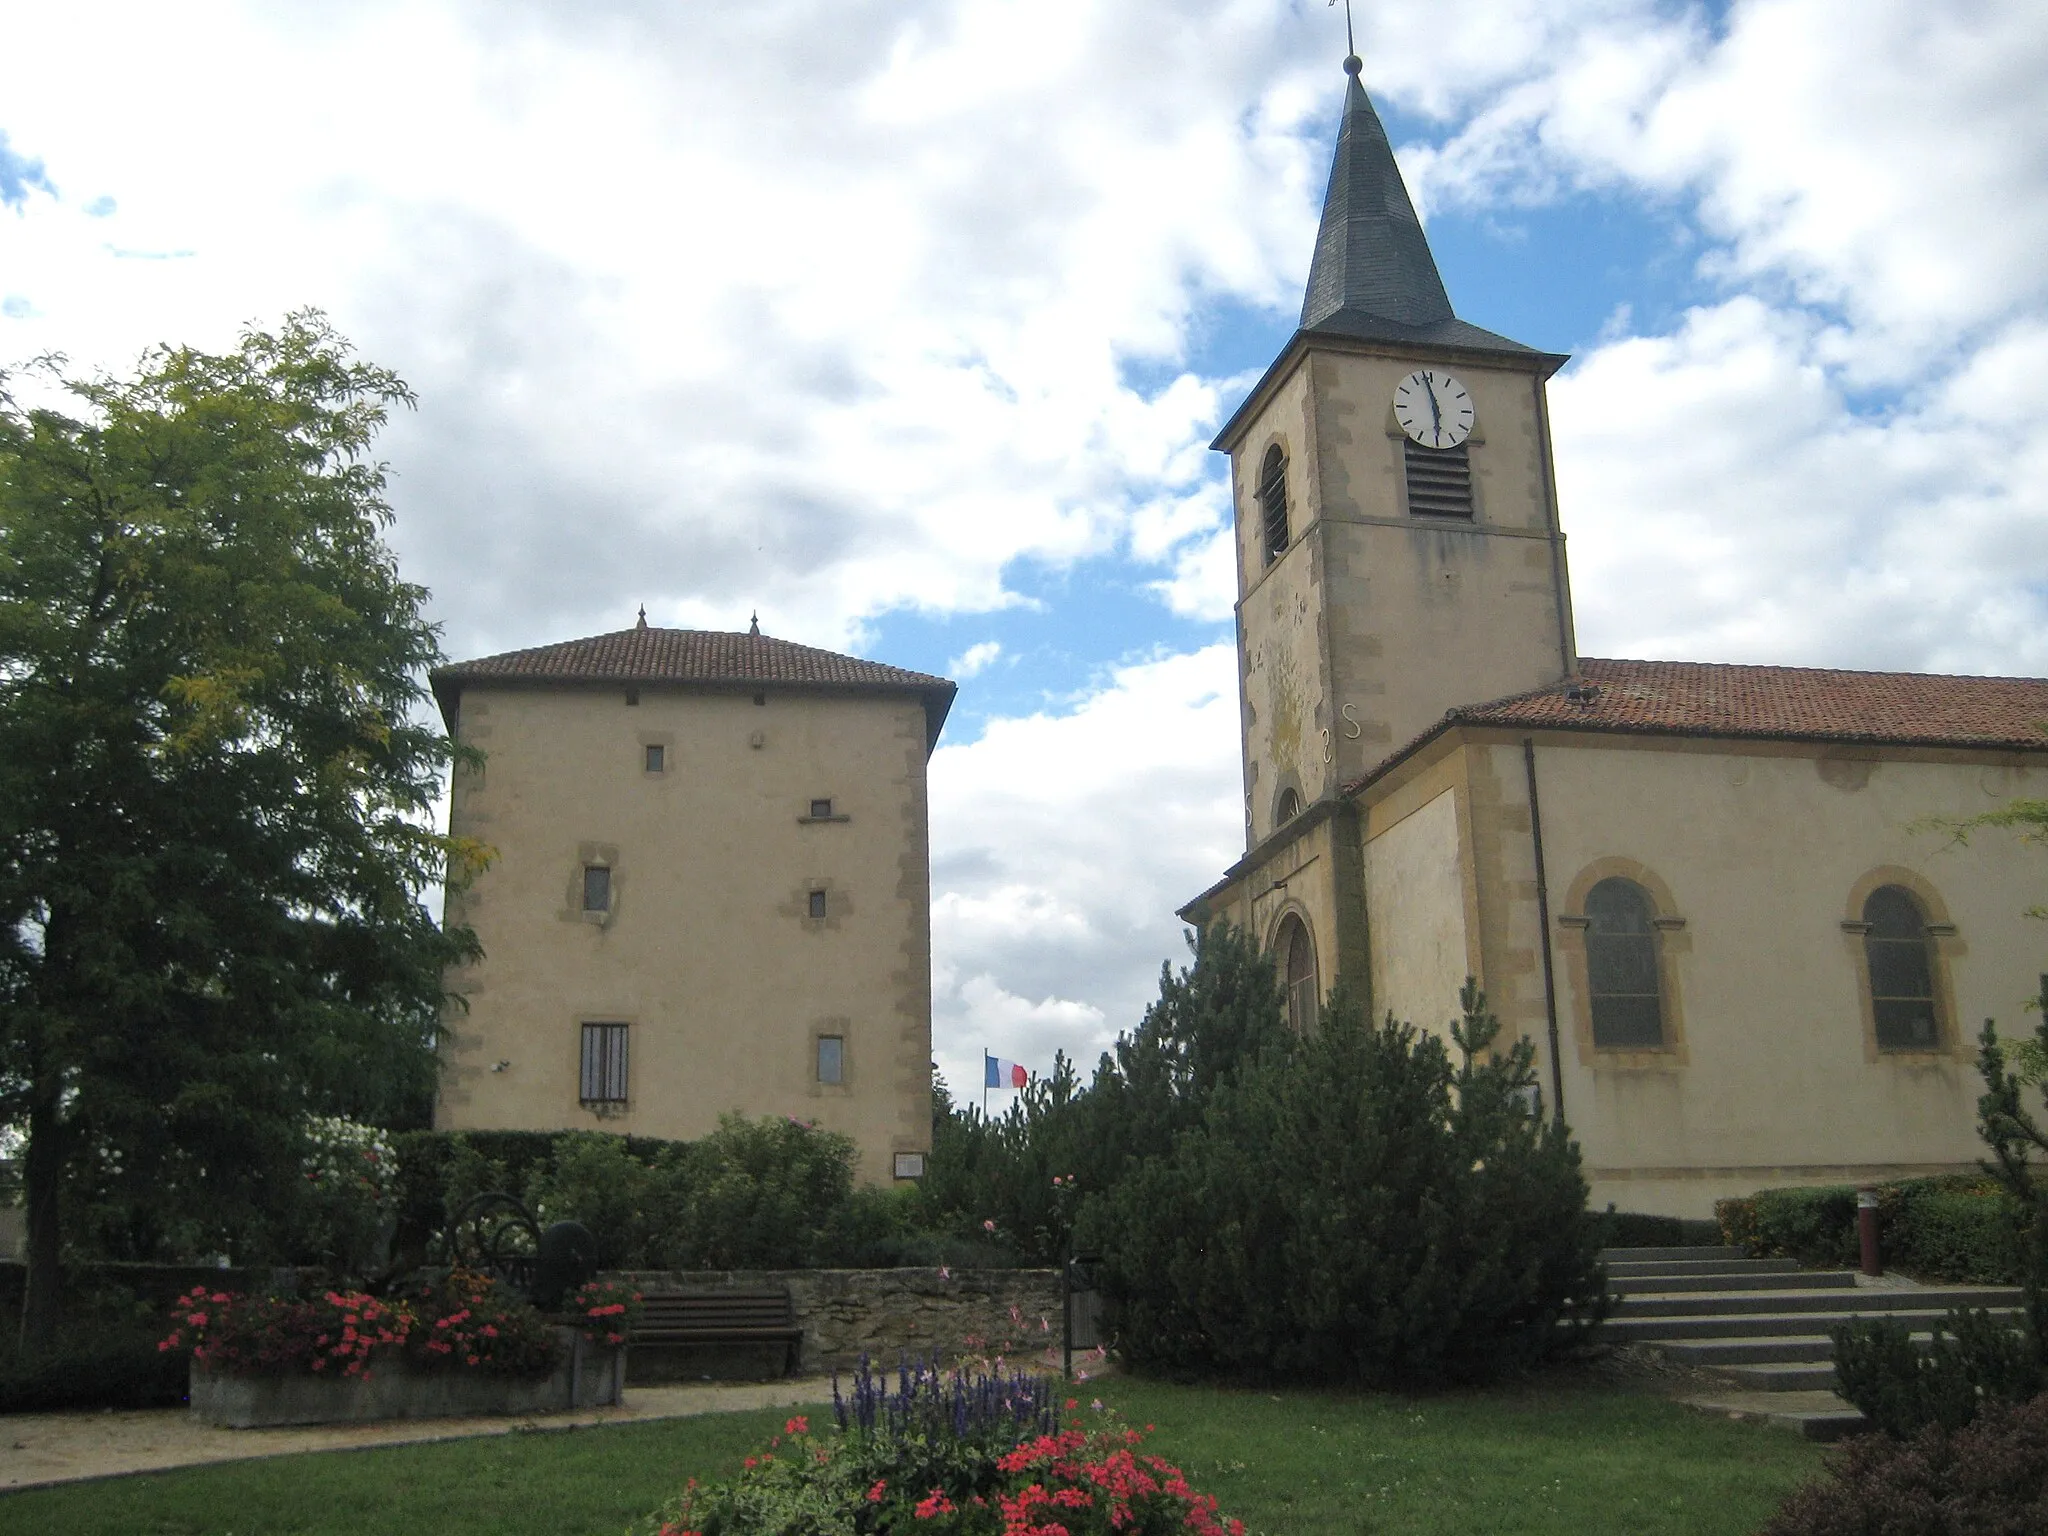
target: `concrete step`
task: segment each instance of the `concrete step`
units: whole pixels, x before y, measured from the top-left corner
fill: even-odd
[[[1862,1314],[1933,1309],[1941,1312],[1959,1306],[2007,1309],[2022,1304],[2022,1292],[2012,1287],[1932,1287],[1885,1289],[1872,1287],[1774,1288],[1768,1290],[1623,1294],[1609,1323],[1649,1318],[1851,1311]]]
[[[1763,1276],[1798,1272],[1797,1262],[1789,1259],[1698,1259],[1657,1262],[1639,1261],[1610,1262],[1605,1266],[1610,1278],[1634,1278],[1654,1276],[1743,1275]]]
[[[1655,1348],[1667,1359],[1717,1370],[1739,1365],[1782,1364],[1832,1364],[1834,1353],[1833,1339],[1825,1334],[1808,1334],[1656,1341]],[[1932,1338],[1930,1333],[1914,1333],[1915,1344],[1924,1349]]]
[[[1723,1259],[1732,1260],[1746,1257],[1746,1249],[1728,1246],[1662,1247],[1612,1247],[1601,1250],[1600,1257],[1602,1263],[1654,1262]]]
[[[1862,1414],[1832,1391],[1739,1392],[1730,1390],[1703,1394],[1683,1399],[1690,1406],[1701,1411],[1764,1422],[1793,1431],[1815,1442],[1831,1442],[1867,1427]]]
[[[1832,1391],[1836,1383],[1833,1362],[1801,1363],[1735,1365],[1722,1368],[1725,1375],[1741,1389],[1770,1392],[1807,1391]]]
[[[1854,1286],[1853,1272],[1801,1271],[1789,1265],[1786,1270],[1763,1273],[1658,1274],[1638,1277],[1616,1277],[1610,1273],[1609,1292],[1616,1295],[1665,1294],[1685,1292],[1749,1292],[1763,1290],[1787,1290],[1838,1289]]]
[[[1687,1316],[1618,1316],[1602,1324],[1602,1337],[1612,1342],[1660,1344],[1733,1337],[1756,1338],[1798,1335],[1825,1335],[1834,1327],[1860,1317],[1889,1316],[1922,1333],[1946,1318],[1947,1308],[1863,1308],[1846,1304],[1841,1310],[1768,1313],[1709,1313]],[[1993,1315],[2016,1321],[2020,1314],[2015,1308],[1990,1308]]]

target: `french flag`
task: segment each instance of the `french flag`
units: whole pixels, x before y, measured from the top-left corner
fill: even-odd
[[[1030,1075],[1021,1064],[994,1057],[985,1053],[985,1088],[1022,1089],[1029,1084]]]

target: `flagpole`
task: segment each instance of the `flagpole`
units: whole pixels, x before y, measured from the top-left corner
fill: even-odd
[[[983,1104],[984,1122],[987,1118],[989,1067],[988,1068],[989,1056],[985,1048],[984,1053],[983,1095]]]

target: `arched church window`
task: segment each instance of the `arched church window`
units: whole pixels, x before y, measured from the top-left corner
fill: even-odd
[[[1593,1041],[1596,1048],[1653,1049],[1664,1045],[1663,1010],[1659,978],[1658,936],[1647,891],[1631,880],[1612,876],[1595,884],[1585,900],[1585,942]]]
[[[1299,1035],[1313,1030],[1317,1021],[1320,998],[1314,942],[1307,925],[1299,915],[1290,913],[1282,922],[1277,934],[1275,948],[1283,983],[1289,1025]]]
[[[1917,899],[1902,886],[1886,885],[1872,892],[1863,906],[1863,921],[1869,925],[1864,938],[1877,1046],[1891,1050],[1932,1050],[1938,1048],[1939,1036],[1926,918]]]
[[[1276,814],[1276,826],[1284,825],[1300,814],[1302,809],[1302,800],[1297,791],[1291,787],[1284,790],[1280,797]]]
[[[1270,563],[1287,549],[1290,539],[1286,479],[1286,459],[1278,444],[1268,448],[1262,464],[1257,489],[1262,525],[1262,545],[1266,563]]]

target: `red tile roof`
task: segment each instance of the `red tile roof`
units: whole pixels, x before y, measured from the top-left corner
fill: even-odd
[[[700,684],[714,687],[916,692],[925,696],[934,741],[957,688],[950,680],[753,633],[668,629],[641,625],[635,628],[455,663],[435,670],[429,678],[446,714],[465,687],[486,684],[519,686],[550,685]]]
[[[1867,672],[1771,666],[1581,658],[1581,678],[1511,697],[1452,710],[1434,727],[1396,752],[1349,789],[1363,787],[1440,732],[1458,724],[1524,729],[1560,729],[1619,733],[2048,751],[2048,679]]]

